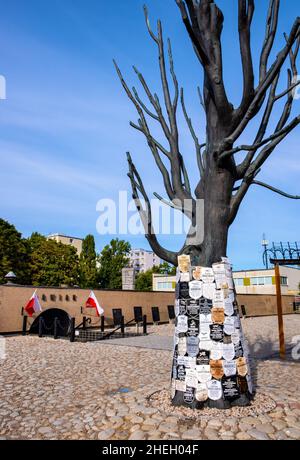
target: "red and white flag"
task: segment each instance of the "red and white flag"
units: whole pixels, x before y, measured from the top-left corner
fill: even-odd
[[[99,316],[99,317],[104,314],[104,310],[103,309],[100,305],[93,291],[91,291],[89,296],[85,304],[86,308],[95,308],[97,316]]]
[[[39,301],[37,293],[37,289],[33,294],[26,306],[25,306],[24,310],[28,315],[28,316],[32,317],[34,313],[38,313],[42,311],[42,308]]]

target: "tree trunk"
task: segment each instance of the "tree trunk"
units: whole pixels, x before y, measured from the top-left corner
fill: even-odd
[[[197,409],[205,407],[211,407],[225,409],[235,406],[245,406],[249,404],[252,393],[250,371],[248,362],[248,375],[241,376],[240,366],[236,365],[247,357],[241,325],[239,319],[239,314],[233,283],[230,289],[222,288],[218,283],[214,283],[214,292],[228,297],[224,303],[231,301],[231,311],[221,307],[223,317],[220,323],[210,320],[210,324],[202,324],[204,308],[210,308],[206,318],[210,317],[216,305],[214,300],[201,294],[198,300],[190,297],[191,293],[182,295],[182,285],[189,283],[195,279],[193,267],[197,266],[211,268],[213,264],[220,263],[227,254],[227,244],[229,225],[230,204],[235,180],[232,173],[232,168],[218,168],[215,152],[228,133],[228,129],[220,121],[217,113],[211,101],[207,101],[209,117],[207,133],[207,141],[205,173],[197,189],[198,198],[204,199],[204,239],[201,244],[193,245],[187,243],[183,253],[190,256],[191,265],[187,273],[180,273],[180,265],[177,269],[178,284],[176,291],[176,312],[177,316],[174,343],[174,350],[172,374],[172,403],[177,406],[185,406]],[[223,350],[218,357],[207,349],[211,346],[216,346],[216,336],[212,335],[215,326],[221,334],[219,345],[224,351],[227,347],[232,347],[230,358]],[[204,361],[210,380],[204,383],[197,373]],[[211,382],[216,385],[222,396],[214,400],[209,388]],[[229,320],[234,321],[234,327],[235,339],[224,325]],[[201,338],[204,330],[208,331],[209,345],[206,349]],[[180,330],[178,316],[182,320],[184,316],[188,325],[186,329]],[[214,365],[219,365],[220,375],[216,377],[212,370]],[[226,374],[230,365],[236,366],[235,374]],[[189,371],[195,378],[193,386],[188,386],[193,380],[186,379]],[[208,299],[210,303],[208,307],[202,307]],[[207,391],[207,397],[198,395]],[[179,344],[186,343],[183,347],[183,352]],[[189,348],[190,344],[194,344],[195,348]],[[232,279],[231,270],[228,277]],[[241,338],[236,340],[236,334]],[[217,281],[217,273],[214,280]],[[186,390],[182,391],[185,386]]]

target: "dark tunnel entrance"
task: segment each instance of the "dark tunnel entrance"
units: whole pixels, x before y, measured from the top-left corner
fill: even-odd
[[[70,330],[71,321],[69,316],[64,310],[56,308],[52,308],[42,312],[34,321],[30,328],[30,334],[39,334],[39,322],[41,317],[43,320],[43,335],[54,335],[54,330],[55,318],[57,318],[57,335],[61,337],[65,337],[69,334]]]

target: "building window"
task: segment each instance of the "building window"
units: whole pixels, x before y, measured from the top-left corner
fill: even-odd
[[[73,243],[73,239],[71,237],[70,241],[71,245]]]
[[[66,295],[65,298],[66,301],[69,301],[70,300],[69,295]]]
[[[47,300],[47,298],[45,294],[43,294],[42,297],[42,301],[46,302]]]
[[[50,300],[53,302],[57,301],[56,300],[56,295],[52,294],[50,296]]]
[[[288,278],[286,277],[281,276],[281,285],[283,286],[287,286],[288,284]]]
[[[75,295],[73,295],[73,301],[76,302],[77,302],[77,296]]]
[[[173,285],[172,287],[172,282],[159,282],[157,283],[158,289],[162,290],[171,289],[172,289]]]
[[[59,295],[59,301],[63,301],[63,296],[61,295]]]
[[[234,282],[235,286],[243,286],[244,284],[244,279],[242,278],[236,278],[235,280],[234,278]]]

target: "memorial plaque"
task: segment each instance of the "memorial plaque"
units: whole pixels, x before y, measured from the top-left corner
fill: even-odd
[[[181,337],[180,336],[178,345],[177,347],[178,351],[178,355],[180,356],[184,356],[186,354],[187,350],[186,338],[185,337]]]
[[[177,379],[177,365],[173,365],[172,370],[172,379]]]
[[[186,390],[183,395],[183,399],[186,404],[191,405],[194,401],[194,397],[195,389],[187,386],[186,389]]]
[[[172,400],[175,396],[176,392],[176,380],[172,379],[171,384],[171,398]]]
[[[222,390],[222,385],[220,381],[218,380],[212,380],[208,382],[207,381],[208,396],[210,399],[216,401],[222,398],[223,393]]]
[[[237,383],[240,390],[240,393],[245,394],[248,392],[248,385],[246,377],[238,376],[237,377]]]
[[[237,374],[236,361],[234,360],[230,361],[223,361],[223,363],[224,375],[227,377],[234,376]]]
[[[179,315],[185,315],[187,312],[187,308],[188,300],[179,300]]]
[[[206,350],[200,350],[196,358],[196,365],[209,365],[210,357],[210,352]]]
[[[211,314],[212,305],[212,301],[203,297],[200,300],[200,314],[206,314],[204,315]]]
[[[206,339],[208,340],[200,340],[199,347],[199,349],[206,351],[210,351],[212,347],[213,343],[210,339]]]
[[[213,306],[216,307],[220,308],[224,308],[225,304],[224,293],[222,290],[215,290],[214,296],[213,299]]]
[[[205,383],[211,380],[212,378],[211,372],[210,369],[210,365],[197,365],[196,367],[197,377],[199,382],[204,383]]]
[[[199,320],[196,320],[192,318],[190,319],[189,317],[188,322],[188,328],[187,335],[193,337],[198,336],[199,332]]]
[[[198,318],[200,309],[199,305],[199,301],[197,300],[190,300],[188,301],[187,302],[187,314],[190,316],[197,316],[197,320]]]
[[[200,342],[201,342],[205,341],[210,340],[210,330],[200,330],[199,336]]]
[[[226,271],[226,265],[223,263],[214,263],[212,266],[213,271],[215,275],[224,275],[225,277]]]
[[[235,329],[233,333],[231,335],[231,340],[234,345],[238,345],[240,342],[240,331],[239,329]]]
[[[120,308],[115,308],[113,309],[112,309],[114,325],[114,327],[116,327],[120,325],[122,321],[122,315],[123,317],[122,309]]]
[[[194,369],[196,365],[196,357],[186,356],[184,358],[183,356],[183,361],[186,368],[187,369]]]
[[[198,267],[193,267],[192,272],[193,278],[198,281],[202,280],[201,279],[201,267],[197,266]]]
[[[196,388],[198,384],[197,373],[195,369],[187,369],[186,372],[186,383],[187,387],[189,387]]]
[[[189,284],[189,296],[193,299],[200,299],[202,295],[202,284],[204,284],[200,281],[191,281]]]
[[[186,357],[184,356],[178,356],[177,361],[177,365],[185,366],[186,368]]]
[[[179,287],[179,298],[182,299],[189,299],[189,284],[191,283],[184,282],[180,282],[177,284]]]
[[[189,272],[190,267],[191,263],[190,256],[188,255],[182,255],[178,256],[178,266],[181,273],[184,273]]]
[[[212,318],[210,314],[206,315],[202,314],[200,314],[200,331],[210,331],[210,326],[212,323]]]
[[[177,321],[176,330],[179,332],[187,332],[188,328],[188,317],[184,315],[180,315],[177,317]]]
[[[223,358],[227,361],[232,361],[235,357],[235,350],[234,345],[233,343],[229,344],[224,344],[223,342]]]
[[[203,286],[203,297],[207,299],[213,300],[216,291],[216,287],[215,283],[204,283]]]
[[[190,357],[195,357],[198,355],[199,349],[199,338],[196,336],[189,336],[191,337],[187,337],[187,352]]]
[[[205,283],[214,283],[214,278],[215,280],[213,269],[211,268],[206,268],[202,267],[201,270],[201,280]]]
[[[239,344],[234,344],[235,350],[235,358],[237,358],[242,357],[244,353],[243,354],[243,350],[241,342],[237,343]]]
[[[186,375],[186,371],[185,366],[179,365],[177,368],[177,379],[181,381],[185,381]]]
[[[234,309],[232,301],[229,298],[224,300],[224,305],[225,313],[226,315],[231,317],[234,313]]]
[[[222,359],[223,355],[223,343],[221,342],[213,342],[210,354],[210,359],[213,360],[218,360]]]
[[[238,375],[242,377],[244,377],[247,375],[248,371],[247,361],[245,357],[239,357],[236,361]]]
[[[181,273],[180,278],[180,282],[189,282],[190,280],[190,276],[189,272],[185,273]]]
[[[234,333],[235,329],[235,322],[233,317],[226,317],[224,321],[224,330],[225,334],[230,335],[232,335]]]
[[[210,369],[212,377],[218,380],[220,380],[224,375],[223,363],[222,360],[210,360]]]
[[[220,342],[223,341],[224,336],[224,332],[223,325],[219,324],[214,324],[210,325],[210,336],[211,340]]]
[[[195,393],[195,397],[197,401],[202,402],[206,401],[208,398],[208,392],[206,383],[198,383]]]
[[[179,301],[177,298],[175,301],[175,308],[174,310],[175,316],[176,318],[179,314],[183,314],[185,313],[180,313]]]
[[[176,380],[176,384],[175,382],[176,387],[176,391],[178,391],[185,392],[186,390],[186,384],[185,380]]]
[[[237,377],[224,377],[222,380],[222,386],[224,398],[228,400],[233,400],[239,397],[240,393],[239,388],[237,382]]]
[[[213,323],[222,324],[223,326],[225,319],[225,313],[224,308],[214,307],[213,307],[211,311],[212,319]]]

